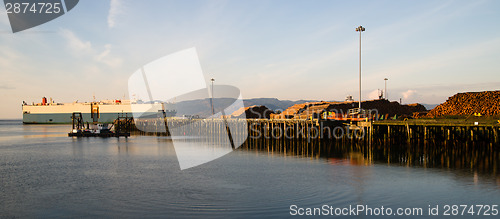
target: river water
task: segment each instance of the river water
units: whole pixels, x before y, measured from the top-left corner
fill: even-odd
[[[129,138],[71,138],[66,136],[72,127],[65,125],[24,125],[19,121],[0,121],[0,218],[24,217],[119,217],[218,218],[222,217],[241,218],[273,218],[290,217],[294,214],[306,214],[308,209],[328,207],[343,209],[362,206],[373,209],[390,208],[395,214],[397,209],[422,209],[422,216],[411,213],[408,217],[421,218],[429,217],[429,208],[437,208],[439,215],[456,214],[452,211],[453,205],[468,205],[465,212],[460,208],[457,214],[464,214],[468,219],[472,216],[484,216],[482,212],[477,215],[478,205],[490,206],[489,214],[494,214],[500,202],[499,146],[450,146],[443,148],[428,145],[420,146],[409,145],[384,146],[328,145],[312,142],[303,144],[276,142],[248,142],[238,149],[220,158],[205,164],[185,170],[180,170],[173,145],[168,138],[152,136],[133,136]],[[361,211],[357,216],[369,215],[366,211]],[[467,213],[471,205],[475,213]],[[351,213],[342,217],[355,216]]]

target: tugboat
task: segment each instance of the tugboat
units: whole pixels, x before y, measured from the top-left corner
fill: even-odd
[[[98,123],[99,115],[99,104],[91,104],[91,118],[93,119],[92,128],[87,121],[86,128],[83,122],[83,117],[81,112],[73,112],[72,117],[72,131],[67,135],[70,137],[118,137],[122,136],[126,137],[126,138],[130,136],[130,127],[132,119],[127,116],[123,117],[118,117],[110,128],[108,124]],[[111,129],[114,128],[114,131]]]

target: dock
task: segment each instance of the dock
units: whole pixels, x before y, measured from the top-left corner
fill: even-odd
[[[499,135],[500,133],[500,124],[475,122],[471,121],[465,122],[459,122],[441,121],[437,120],[433,121],[421,121],[416,120],[412,121],[376,121],[372,123],[372,135],[387,141],[391,140],[396,141],[416,142],[425,141],[434,141],[449,142],[458,141],[467,143],[482,142],[488,143],[496,145],[500,145]]]
[[[141,135],[155,135],[166,136],[170,135],[167,127],[174,125],[178,127],[183,127],[184,135],[194,135],[205,132],[222,133],[226,128],[225,121],[240,127],[232,134],[237,135],[244,131],[248,133],[248,138],[266,138],[276,140],[290,139],[295,140],[324,140],[346,142],[362,142],[367,143],[371,142],[394,143],[423,143],[428,141],[448,143],[458,142],[483,143],[494,145],[500,145],[500,124],[467,122],[455,123],[449,122],[409,120],[405,121],[390,120],[372,121],[363,121],[353,122],[315,119],[207,119],[192,120],[167,118],[167,119],[136,120],[132,132]]]

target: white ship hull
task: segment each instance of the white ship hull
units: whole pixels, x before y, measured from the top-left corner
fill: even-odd
[[[22,105],[23,115],[23,123],[28,124],[60,124],[71,123],[72,121],[71,117],[73,112],[81,112],[83,116],[84,122],[92,122],[91,115],[91,103],[67,103],[65,104],[32,105]],[[99,122],[106,123],[112,123],[118,116],[139,117],[157,117],[163,108],[161,103],[145,104],[114,103],[112,104],[99,104]]]

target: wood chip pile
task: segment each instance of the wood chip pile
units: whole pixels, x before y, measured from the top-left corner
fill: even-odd
[[[429,112],[426,116],[433,118],[452,115],[473,115],[477,113],[487,116],[500,115],[500,91],[486,91],[482,92],[472,92],[460,93],[456,94],[449,98],[446,102],[439,105]]]

